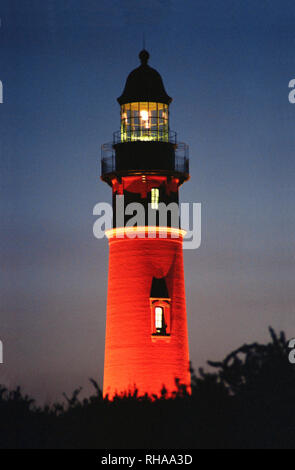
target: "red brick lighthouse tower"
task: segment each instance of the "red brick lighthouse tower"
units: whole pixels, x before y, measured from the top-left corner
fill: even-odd
[[[166,93],[160,74],[148,65],[149,53],[144,50],[139,54],[141,65],[129,74],[123,93],[118,99],[121,109],[121,130],[114,134],[113,142],[102,146],[102,179],[112,187],[114,219],[113,229],[108,231],[109,247],[109,265],[104,380],[103,392],[112,398],[116,393],[120,394],[138,389],[139,394],[160,395],[163,385],[170,394],[177,389],[175,379],[190,388],[189,359],[182,246],[184,234],[179,225],[179,217],[168,210],[166,219],[160,215],[162,206],[178,208],[180,185],[189,178],[187,146],[177,142],[176,133],[169,130],[169,106],[172,100]],[[140,223],[135,227],[133,223],[138,204],[142,207]]]

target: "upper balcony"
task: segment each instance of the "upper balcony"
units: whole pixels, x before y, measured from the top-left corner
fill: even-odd
[[[185,143],[177,142],[177,137],[176,132],[170,131],[165,133],[161,133],[147,130],[143,134],[142,130],[139,132],[133,131],[127,134],[120,131],[114,133],[113,137],[113,141],[102,145],[101,152],[102,156],[101,163],[101,176],[104,181],[110,183],[114,176],[122,176],[144,174],[158,174],[178,177],[181,183],[189,179],[189,148]]]

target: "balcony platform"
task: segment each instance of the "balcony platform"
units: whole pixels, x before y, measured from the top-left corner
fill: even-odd
[[[170,132],[166,140],[162,139],[158,140],[153,139],[147,140],[136,140],[133,135],[133,140],[124,140],[125,136],[121,139],[121,134],[115,133],[113,142],[102,145],[101,172],[101,176],[102,180],[110,184],[112,179],[116,177],[132,175],[160,175],[173,176],[179,179],[181,183],[189,179],[189,169],[188,146],[184,143],[177,143],[176,138],[176,133]]]

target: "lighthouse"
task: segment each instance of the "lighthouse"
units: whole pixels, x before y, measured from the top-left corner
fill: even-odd
[[[120,106],[120,131],[113,133],[113,141],[102,146],[101,178],[112,188],[113,212],[113,228],[107,231],[109,246],[109,262],[106,331],[103,394],[111,399],[117,394],[121,395],[138,390],[138,395],[161,396],[161,391],[166,390],[166,396],[171,396],[177,389],[177,384],[182,384],[190,390],[188,335],[183,262],[183,242],[184,232],[180,226],[178,210],[179,204],[179,188],[189,177],[188,145],[178,142],[176,133],[169,129],[169,107],[172,100],[166,92],[160,74],[149,65],[149,54],[145,49],[139,53],[140,65],[128,75],[122,95],[117,100]],[[140,222],[134,223],[134,209],[138,207],[142,208]]]

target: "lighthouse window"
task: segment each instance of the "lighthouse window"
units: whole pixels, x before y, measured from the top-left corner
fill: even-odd
[[[165,322],[164,309],[163,307],[158,306],[156,307],[155,308],[155,330],[156,334],[161,335],[166,335],[167,331],[166,333],[167,326]]]
[[[168,105],[163,103],[149,102],[134,102],[121,105],[121,142],[132,141],[168,141],[169,127],[168,120],[169,116],[168,109]]]
[[[157,330],[161,330],[163,326],[163,308],[161,307],[156,307],[155,310],[155,318],[156,328]]]
[[[156,278],[154,277],[152,281],[150,296],[151,318],[151,334],[154,342],[162,337],[166,338],[170,337],[171,331],[171,300],[169,296],[165,278]]]
[[[159,189],[157,188],[152,188],[151,191],[151,205],[152,209],[156,209],[156,211],[159,207]]]
[[[159,305],[152,305],[152,336],[165,337],[170,336],[170,307],[169,303],[165,302],[166,304],[165,306]],[[162,303],[163,305],[163,301],[159,301]]]

